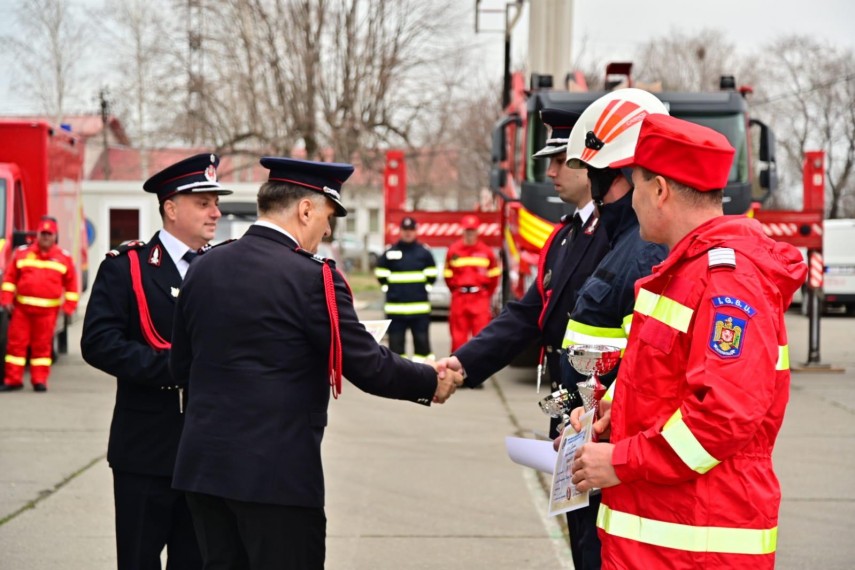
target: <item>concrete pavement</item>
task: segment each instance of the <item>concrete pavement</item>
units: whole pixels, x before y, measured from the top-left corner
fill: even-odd
[[[537,408],[531,370],[507,369],[490,381],[484,390],[458,392],[448,404],[429,408],[370,397],[346,382],[341,399],[330,404],[330,423],[324,442],[328,516],[327,568],[348,570],[489,568],[494,569],[573,568],[556,519],[545,516],[547,499],[539,476],[508,461],[504,451],[504,436],[528,429],[544,430],[547,422]],[[55,368],[47,394],[25,391],[0,395],[0,570],[84,569],[91,570],[115,568],[111,474],[103,458],[114,396],[114,380],[84,365],[75,338],[71,339],[71,351]],[[794,373],[791,400],[774,459],[783,490],[777,568],[849,569],[855,556],[855,543],[850,537],[855,521],[855,354],[850,339],[855,331],[855,320],[837,317],[823,319],[822,359],[847,369],[844,374]],[[792,363],[804,360],[807,354],[807,320],[795,314],[789,318]],[[447,323],[437,321],[430,329],[438,355],[447,350]],[[365,319],[379,316],[368,309],[361,312]],[[746,389],[750,389],[750,371],[746,371]],[[79,335],[79,321],[72,332]]]

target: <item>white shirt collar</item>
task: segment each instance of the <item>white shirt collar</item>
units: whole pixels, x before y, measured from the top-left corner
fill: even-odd
[[[287,231],[281,227],[273,223],[269,222],[265,220],[257,220],[252,224],[275,230],[283,234],[289,238],[294,241],[294,243],[301,247],[299,241],[291,234]]]
[[[593,200],[590,200],[586,205],[579,209],[576,210],[581,219],[583,225],[587,222],[589,218],[592,214],[595,206]]]
[[[159,238],[164,248],[169,255],[179,272],[183,280],[189,267],[189,263],[183,259],[185,253],[191,250],[195,252],[196,250],[188,246],[164,229],[160,229]]]

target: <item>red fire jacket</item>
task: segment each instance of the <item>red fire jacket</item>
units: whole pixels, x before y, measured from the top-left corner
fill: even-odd
[[[480,241],[471,246],[464,244],[463,240],[458,240],[449,247],[447,252],[444,273],[444,278],[449,289],[452,292],[461,287],[477,287],[486,291],[490,297],[498,285],[501,269],[491,248]]]
[[[57,308],[62,307],[63,311],[69,314],[73,312],[79,299],[79,294],[76,271],[69,253],[57,246],[53,246],[48,252],[43,253],[36,242],[34,244],[17,248],[3,277],[0,305],[17,304],[41,308]]]
[[[597,523],[603,546],[603,568],[752,568],[773,568],[781,492],[772,467],[772,449],[782,422],[789,392],[789,365],[784,313],[807,271],[798,250],[766,238],[756,220],[724,216],[706,222],[681,241],[651,275],[636,282],[636,299],[628,347],[615,386],[612,414],[613,467],[622,484],[604,490]]]

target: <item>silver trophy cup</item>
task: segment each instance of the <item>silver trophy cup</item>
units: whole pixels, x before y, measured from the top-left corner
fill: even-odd
[[[552,418],[561,419],[561,423],[557,427],[559,433],[563,433],[565,426],[569,423],[570,413],[575,405],[573,394],[562,388],[542,399],[539,403],[541,410]]]
[[[589,377],[583,382],[577,383],[579,393],[586,411],[598,408],[598,403],[605,393],[607,388],[599,381],[599,376],[606,374],[612,370],[620,360],[621,354],[621,349],[613,346],[603,345],[575,345],[567,348],[567,358],[575,370],[581,374],[585,374]]]

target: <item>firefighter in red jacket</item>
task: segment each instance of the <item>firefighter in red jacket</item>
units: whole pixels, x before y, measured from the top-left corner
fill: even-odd
[[[782,423],[789,392],[789,360],[784,313],[807,272],[797,249],[768,239],[757,222],[741,216],[722,216],[722,188],[727,184],[734,153],[726,138],[710,129],[658,113],[644,118],[633,158],[611,164],[615,168],[633,166],[634,205],[643,239],[670,246],[670,254],[650,275],[635,282],[636,298],[626,353],[614,389],[612,405],[595,428],[604,428],[610,420],[611,442],[585,444],[573,461],[573,479],[579,490],[604,489],[598,519],[604,569],[652,568],[773,569],[781,491],[772,466],[773,447]]]
[[[67,315],[73,314],[79,299],[76,271],[69,253],[57,246],[57,222],[52,218],[44,217],[39,225],[37,239],[33,244],[16,249],[3,279],[0,303],[7,312],[11,312],[5,361],[5,379],[0,391],[11,391],[23,388],[23,374],[29,347],[31,380],[35,392],[45,392],[52,362],[53,339],[59,308]]]
[[[449,247],[446,256],[444,278],[451,293],[449,320],[451,336],[451,352],[455,351],[473,336],[478,334],[491,320],[491,299],[499,280],[501,269],[491,248],[478,240],[479,219],[473,215],[466,215],[460,220],[463,231],[463,237]]]

